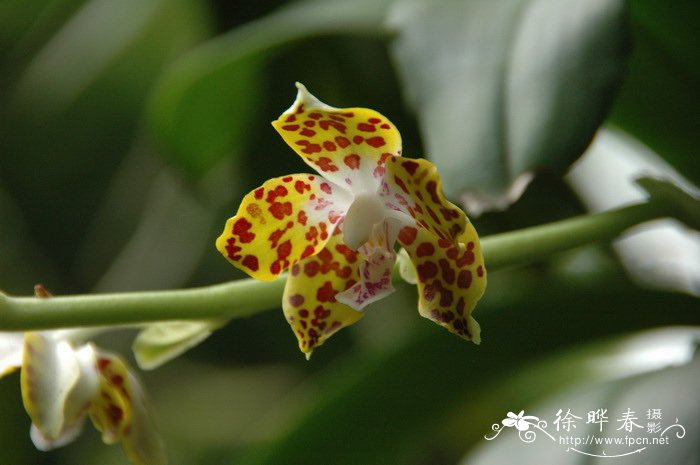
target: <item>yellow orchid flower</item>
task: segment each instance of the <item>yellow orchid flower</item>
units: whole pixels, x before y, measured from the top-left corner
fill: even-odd
[[[401,137],[394,125],[377,111],[363,108],[338,109],[324,104],[297,82],[298,94],[294,104],[272,124],[291,148],[319,174],[294,174],[271,179],[245,196],[236,215],[228,220],[216,244],[218,249],[232,264],[260,280],[273,280],[289,268],[282,306],[286,317],[298,339],[300,350],[308,355],[336,331],[359,320],[367,305],[393,292],[391,278],[396,256],[395,243],[406,250],[416,270],[420,314],[466,339],[479,343],[479,326],[470,314],[486,287],[486,274],[477,233],[462,211],[444,198],[438,173],[434,165],[425,159],[410,159],[401,157]]]

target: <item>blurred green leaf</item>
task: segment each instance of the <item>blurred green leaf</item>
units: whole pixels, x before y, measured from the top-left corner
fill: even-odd
[[[700,185],[700,159],[697,155],[697,148],[700,144],[700,119],[697,112],[700,107],[700,35],[697,31],[700,14],[700,2],[688,1],[670,3],[663,0],[632,0],[629,5],[634,44],[634,50],[630,58],[629,70],[611,114],[611,121],[643,142],[659,154],[696,185]]]
[[[684,324],[697,322],[696,300],[688,297],[645,291],[617,282],[576,288],[570,284],[555,285],[553,278],[544,279],[534,274],[514,285],[493,278],[489,292],[475,314],[484,331],[484,342],[477,348],[422,320],[416,322],[415,337],[396,343],[390,352],[382,354],[365,354],[329,370],[317,383],[321,392],[316,402],[287,433],[276,441],[262,444],[238,463],[250,464],[325,463],[343,464],[372,463],[415,464],[440,440],[441,426],[454,413],[458,400],[468,398],[474,402],[507,373],[517,371],[528,363],[566,347],[618,333],[665,324]],[[483,420],[487,429],[493,421],[475,416],[463,419],[471,424]],[[464,449],[450,451],[455,457],[463,453]],[[461,446],[476,438],[465,438]],[[669,308],[669,312],[659,312],[658,308]],[[374,311],[394,311],[385,307]],[[397,312],[412,311],[401,307]]]
[[[23,68],[31,58],[61,26],[87,0],[6,0],[0,3],[0,69],[2,76],[0,83],[0,93],[7,92],[12,85],[12,81],[20,74]]]
[[[280,46],[303,38],[333,33],[376,34],[382,32],[382,23],[389,0],[365,0],[350,2],[339,0],[310,0],[291,4],[261,19],[244,25],[228,33],[211,40],[184,56],[170,67],[159,82],[150,100],[148,118],[152,132],[172,161],[188,173],[196,177],[203,175],[221,159],[243,145],[255,142],[245,139],[251,122],[261,117],[258,112],[265,87],[264,77],[261,70],[271,51]],[[300,55],[299,60],[303,63],[304,56]]]
[[[626,36],[624,2],[620,0],[528,0],[497,2],[484,0],[454,1],[407,0],[397,3],[389,21],[396,34],[392,48],[409,102],[417,114],[426,144],[427,155],[433,159],[441,170],[447,195],[456,196],[468,190],[474,201],[474,209],[504,207],[517,198],[525,183],[521,183],[517,191],[509,192],[515,180],[524,173],[544,166],[561,172],[583,152],[601,122],[622,69]]]
[[[476,400],[481,410],[497,423],[510,411],[525,409],[527,415],[535,415],[549,424],[546,430],[555,436],[556,443],[539,433],[531,444],[523,444],[516,431],[503,430],[492,442],[484,440],[483,435],[494,437],[487,423],[481,425],[482,435],[474,434],[476,448],[459,463],[477,465],[505,463],[517,452],[519,464],[557,463],[562,465],[610,463],[611,456],[643,448],[634,458],[633,463],[639,465],[692,463],[686,459],[698,455],[698,431],[695,427],[700,410],[696,389],[700,376],[700,358],[692,356],[700,340],[698,328],[667,328],[594,344],[550,358],[551,366],[530,373],[523,369],[517,376],[502,382],[495,390]],[[557,436],[586,438],[590,434],[599,438],[650,437],[659,436],[647,431],[647,411],[656,408],[661,412],[661,431],[676,421],[686,429],[680,438],[674,434],[681,431],[677,426],[668,430],[669,443],[662,445],[581,445],[577,449],[589,454],[609,457],[590,457],[575,453],[559,442]],[[557,431],[552,422],[559,408],[582,417],[571,431]],[[619,430],[618,418],[630,408],[643,428],[633,432]],[[587,424],[586,412],[606,408],[608,422],[601,427],[597,424]]]
[[[164,64],[200,39],[207,27],[201,0],[158,0],[113,2],[108,0],[92,0],[85,3],[31,59],[21,73],[15,86],[0,107],[0,181],[26,217],[28,235],[70,280],[70,269],[91,216],[99,203],[114,170],[133,143],[147,91]]]

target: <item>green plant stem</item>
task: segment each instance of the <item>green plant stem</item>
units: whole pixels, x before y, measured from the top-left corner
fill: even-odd
[[[659,202],[648,202],[599,213],[580,216],[547,224],[495,235],[483,238],[482,245],[485,264],[489,271],[522,265],[546,259],[550,255],[594,242],[610,241],[627,229],[641,223],[669,215]]]
[[[249,316],[280,305],[286,279],[282,277],[272,282],[262,282],[251,279],[245,279],[223,284],[180,290],[46,297],[13,297],[0,293],[0,330],[31,330],[55,328],[135,324],[168,320],[186,320],[216,318],[235,318]],[[640,223],[669,215],[664,202],[652,201],[601,213],[585,215],[540,226],[490,236],[481,239],[487,269],[491,272],[508,267],[540,261],[555,253],[593,242],[611,240],[625,230]]]
[[[90,326],[124,325],[158,321],[246,317],[267,309],[279,306],[286,279],[281,277],[274,282],[264,282],[251,279],[244,279],[221,284],[189,289],[83,295],[57,296],[45,298],[33,297],[13,297],[0,294],[0,330],[27,330]]]

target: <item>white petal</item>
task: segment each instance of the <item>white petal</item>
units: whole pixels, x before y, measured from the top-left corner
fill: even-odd
[[[61,447],[75,440],[81,434],[84,423],[84,419],[63,430],[59,436],[55,439],[47,438],[33,423],[30,429],[30,437],[36,448],[42,451],[49,451],[53,449]]]
[[[23,359],[21,375],[22,395],[25,409],[38,429],[47,437],[52,440],[56,440],[61,436],[65,423],[64,410],[68,396],[80,377],[80,368],[73,349],[66,341],[56,341],[50,336],[45,334],[32,332],[25,334]]]
[[[99,385],[99,373],[96,366],[96,356],[95,351],[92,345],[85,345],[74,352],[75,358],[79,367],[80,375],[77,381],[71,389],[64,405],[64,419],[68,425],[82,420],[86,415],[95,396],[98,395]]]
[[[24,337],[24,332],[0,332],[0,378],[20,367],[22,362],[23,345]]]

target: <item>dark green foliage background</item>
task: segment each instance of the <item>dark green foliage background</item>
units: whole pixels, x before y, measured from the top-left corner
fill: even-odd
[[[272,176],[308,170],[268,125],[294,98],[293,82],[301,81],[319,98],[335,106],[371,106],[389,117],[402,131],[405,155],[430,157],[446,175],[446,193],[457,202],[463,189],[476,188],[490,195],[502,192],[521,171],[534,168],[542,173],[507,212],[487,214],[473,220],[482,236],[585,213],[582,205],[561,178],[603,124],[619,127],[649,146],[691,181],[700,184],[700,33],[700,3],[688,0],[574,1],[394,0],[259,2],[199,0],[6,0],[0,3],[0,288],[11,294],[30,294],[38,281],[57,294],[187,287],[243,278],[214,251],[214,239],[244,193]],[[614,352],[618,338],[645,329],[700,323],[696,298],[681,294],[640,288],[630,282],[610,249],[601,245],[583,251],[595,266],[573,273],[565,255],[516,271],[492,273],[488,293],[475,314],[483,329],[483,345],[472,346],[417,317],[413,288],[405,287],[389,300],[373,306],[364,321],[340,334],[305,362],[279,309],[228,325],[184,356],[155,371],[141,374],[174,464],[435,464],[470,463],[493,422],[573,389],[618,389],[618,381],[589,371],[587,363],[597,355]],[[0,381],[0,464],[128,463],[120,448],[103,446],[90,427],[77,442],[50,454],[35,451],[27,434],[31,423],[21,407],[17,374]],[[559,67],[512,93],[471,106],[470,96],[480,96],[497,79],[505,89],[516,72],[527,75],[558,56]],[[669,463],[699,463],[698,430],[689,428],[689,437],[673,446],[677,462],[664,455],[643,459]],[[564,44],[540,33],[538,19],[552,25],[564,20],[585,25]],[[673,400],[681,369],[669,369],[660,376],[663,392],[649,388],[648,398]],[[429,108],[446,95],[463,124],[444,124]],[[97,341],[128,356],[133,331],[122,330]],[[700,414],[700,398],[685,407],[687,425]],[[496,72],[480,60],[502,59],[519,58]],[[450,19],[471,18],[484,29],[466,30]],[[479,58],[469,67],[454,66],[462,53]],[[595,3],[603,13],[586,22],[581,19]],[[483,134],[468,122],[494,121]],[[526,93],[542,95],[539,106],[524,98]],[[700,388],[697,360],[690,378]],[[528,24],[524,12],[542,13]],[[525,460],[519,447],[512,458]],[[562,460],[579,463],[562,451]]]

